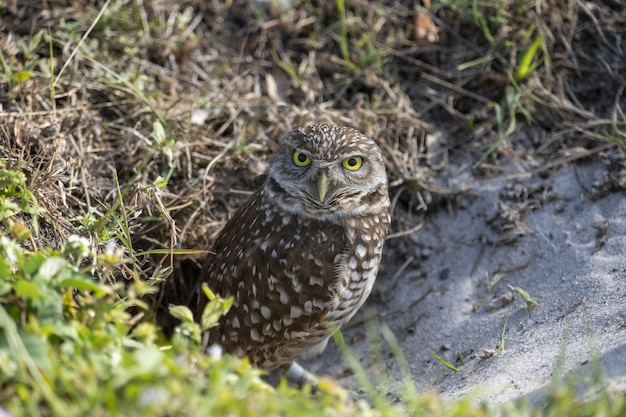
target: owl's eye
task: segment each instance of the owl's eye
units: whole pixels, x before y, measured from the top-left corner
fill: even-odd
[[[363,163],[363,158],[360,156],[353,156],[348,158],[344,159],[342,163],[343,167],[351,171],[355,171],[361,168],[361,167]]]
[[[303,167],[308,166],[311,162],[311,161],[310,157],[303,153],[296,150],[293,154],[293,161],[295,165],[299,167]]]

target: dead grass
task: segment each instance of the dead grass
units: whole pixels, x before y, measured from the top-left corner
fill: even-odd
[[[603,0],[592,3],[573,0],[471,2],[467,0],[434,1],[428,10],[404,1],[295,2],[293,7],[280,8],[281,2],[127,1],[26,0],[6,3],[0,11],[0,166],[23,170],[29,178],[29,186],[47,212],[37,244],[57,246],[73,233],[90,235],[99,242],[131,236],[126,249],[151,253],[137,258],[138,269],[126,271],[127,279],[153,280],[160,270],[182,258],[155,249],[206,249],[228,215],[257,184],[282,133],[300,125],[321,122],[350,125],[375,138],[385,151],[398,219],[395,232],[410,227],[401,221],[401,214],[461,190],[457,175],[468,168],[491,179],[506,175],[532,175],[579,158],[599,156],[625,140],[626,58],[621,40],[626,7],[616,0]],[[155,121],[165,127],[162,136]]]

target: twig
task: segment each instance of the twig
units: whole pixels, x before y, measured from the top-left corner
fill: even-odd
[[[408,235],[419,230],[424,226],[424,222],[422,222],[411,228],[397,232],[387,235],[386,240],[387,240],[403,236]]]
[[[400,266],[393,276],[391,280],[391,282],[386,292],[388,292],[392,291],[399,277],[402,273],[407,268],[409,264],[415,260],[415,257],[411,256]]]

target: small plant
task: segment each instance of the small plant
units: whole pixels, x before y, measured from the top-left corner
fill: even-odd
[[[528,292],[519,287],[510,285],[507,286],[512,290],[516,292],[523,298],[526,303],[527,308],[532,309],[533,309],[539,306],[539,300],[530,296]]]
[[[508,315],[505,320],[503,328],[500,334],[500,337],[499,346],[495,347],[495,352],[499,355],[503,354],[505,349],[505,336],[508,320]]]
[[[275,63],[289,76],[293,84],[297,87],[299,87],[304,75],[308,69],[311,64],[302,65],[296,66],[289,56],[282,58],[279,54],[274,48],[270,52],[273,58]]]
[[[541,63],[541,59],[536,59],[540,49],[543,45],[545,34],[540,34],[532,43],[521,55],[517,66],[514,73],[514,80],[517,84],[530,75]],[[530,36],[534,31],[535,27],[534,26],[528,31]]]
[[[18,40],[17,45],[23,60],[17,60],[16,57],[5,57],[0,49],[0,80],[4,80],[13,86],[19,86],[29,79],[35,76],[35,69],[39,63],[36,59],[36,51],[39,49],[43,33],[43,31],[39,31],[31,38],[28,41]]]
[[[24,214],[29,216],[35,235],[39,230],[38,217],[43,211],[32,193],[29,189],[26,183],[26,176],[20,171],[0,169],[0,221],[9,232],[20,242],[30,237],[30,232],[23,226],[23,222],[19,219],[18,215]]]
[[[177,306],[171,305],[169,309],[170,314],[181,321],[181,325],[177,329],[180,333],[187,337],[195,343],[200,344],[202,333],[208,329],[217,325],[220,317],[229,310],[233,302],[233,296],[227,299],[223,299],[215,295],[206,284],[202,284],[202,289],[205,295],[209,300],[202,313],[201,319],[199,325],[194,319],[193,314],[190,309],[186,306],[181,305]]]
[[[156,121],[153,123],[151,137],[154,142],[154,146],[149,148],[152,151],[156,153],[160,153],[166,158],[168,167],[167,172],[163,174],[166,180],[171,175],[174,165],[174,159],[178,154],[178,150],[179,144],[172,134],[167,134],[163,125],[160,121]]]
[[[339,30],[339,45],[343,62],[347,69],[355,74],[359,74],[361,70],[371,66],[377,70],[382,70],[382,60],[380,52],[374,42],[375,36],[371,33],[367,31],[362,31],[357,39],[351,42],[349,35],[349,23],[347,15],[345,0],[336,0],[336,7],[339,18],[338,26]],[[353,60],[353,56],[359,59],[357,61]]]
[[[458,372],[458,368],[457,368],[452,364],[448,361],[442,357],[438,355],[431,349],[429,349],[429,353],[440,363],[455,372]]]

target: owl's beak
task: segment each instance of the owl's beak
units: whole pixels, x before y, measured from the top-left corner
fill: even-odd
[[[328,177],[325,171],[322,171],[319,175],[316,185],[317,185],[317,189],[319,193],[319,196],[320,202],[324,202],[328,189]]]

